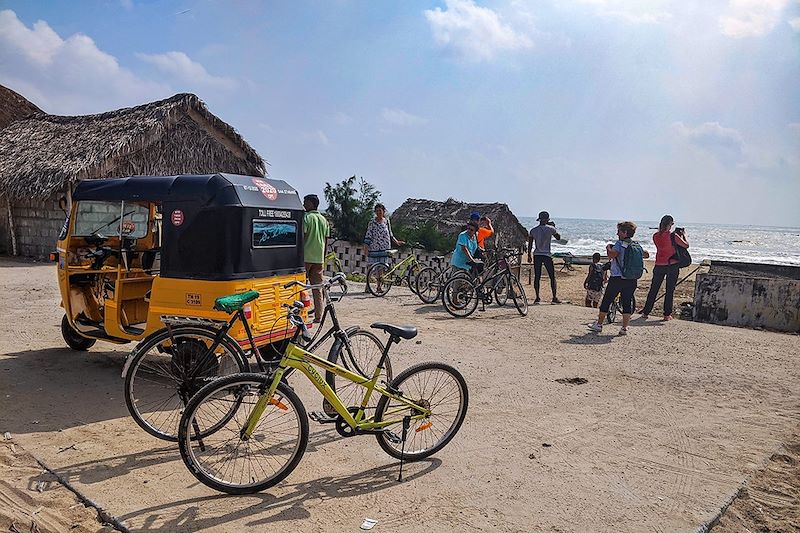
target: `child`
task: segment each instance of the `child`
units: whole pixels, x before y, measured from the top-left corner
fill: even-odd
[[[585,306],[597,308],[603,295],[603,288],[608,277],[608,271],[610,268],[610,262],[604,265],[600,264],[601,255],[595,252],[592,257],[593,262],[589,267],[588,275],[584,283],[584,287],[587,291],[585,301]]]

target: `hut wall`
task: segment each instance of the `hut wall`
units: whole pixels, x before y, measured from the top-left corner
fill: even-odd
[[[355,273],[365,275],[369,266],[367,259],[363,251],[363,244],[344,241],[334,241],[329,238],[327,251],[335,251],[342,264],[342,268],[345,273]],[[439,255],[444,255],[437,252],[429,252],[422,250],[417,250],[416,256],[418,260],[425,264],[433,264],[432,257]],[[396,257],[395,262],[398,262],[410,255],[410,249],[404,248]],[[333,275],[331,268],[334,266],[330,263],[325,265],[326,271],[326,275]]]
[[[12,212],[19,256],[39,258],[46,258],[50,252],[55,251],[57,238],[65,219],[65,215],[58,205],[58,196],[56,195],[45,200],[31,199],[12,201]],[[11,248],[10,235],[7,223],[7,208],[4,204],[2,208],[3,214],[3,241],[6,245],[5,253],[11,254]]]

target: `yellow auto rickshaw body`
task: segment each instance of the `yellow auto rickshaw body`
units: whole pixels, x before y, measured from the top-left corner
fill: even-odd
[[[285,305],[301,298],[296,287],[284,287],[292,281],[304,282],[302,230],[303,209],[296,191],[284,181],[226,174],[196,176],[144,177],[83,181],[74,189],[70,211],[57,242],[58,279],[65,315],[62,332],[69,345],[85,345],[81,339],[104,340],[116,343],[134,342],[164,327],[162,316],[184,316],[227,321],[230,315],[213,309],[216,298],[255,289],[261,296],[244,307],[256,342],[259,346],[282,340],[294,332],[287,322]],[[247,337],[242,325],[238,324],[229,332],[243,345]]]

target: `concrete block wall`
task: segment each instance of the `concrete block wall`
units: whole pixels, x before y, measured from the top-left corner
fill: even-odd
[[[800,281],[793,279],[762,278],[717,274],[711,273],[699,274],[696,281],[694,309],[694,317],[696,321],[733,326],[758,327],[787,332],[800,332]]]
[[[355,273],[365,275],[369,266],[364,251],[364,246],[361,244],[343,241],[338,241],[328,240],[327,252],[335,251],[342,264],[342,268],[345,273]],[[450,257],[450,253],[444,254],[436,252],[428,252],[424,250],[415,250],[417,259],[423,263],[433,265],[432,257],[440,255],[446,255],[449,262]],[[403,248],[399,254],[395,257],[394,261],[398,262],[412,254],[410,248]],[[328,276],[332,275],[332,264],[327,264],[325,272]]]
[[[59,208],[57,197],[53,197],[46,200],[37,200],[33,199],[13,201],[11,205],[18,253],[21,256],[40,258],[46,258],[50,252],[55,250],[57,238],[66,217],[65,213]],[[7,206],[3,206],[4,230],[4,240],[7,244],[6,253],[11,254],[11,243],[9,234]]]

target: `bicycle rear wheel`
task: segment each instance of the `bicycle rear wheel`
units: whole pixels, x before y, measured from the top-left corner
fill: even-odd
[[[408,286],[412,293],[417,294],[417,288],[416,279],[422,269],[422,268],[417,261],[409,266],[406,275],[406,282]]]
[[[618,304],[618,299],[611,302],[606,318],[608,324],[612,324],[616,321],[617,313],[619,305]]]
[[[494,290],[495,300],[498,306],[503,306],[507,303],[509,295],[509,276],[501,276],[495,280],[493,290]]]
[[[395,458],[410,461],[423,459],[439,451],[453,438],[460,428],[466,415],[468,404],[468,391],[466,382],[460,372],[451,366],[443,363],[428,362],[413,366],[400,373],[391,384],[394,389],[402,391],[402,396],[420,406],[431,410],[431,415],[411,421],[405,444],[396,442],[396,438],[390,440],[385,432],[376,435],[379,444],[386,453]],[[407,416],[418,416],[419,412],[387,396],[381,396],[376,410],[375,421],[395,422],[389,428],[396,437],[401,437],[403,418]]]
[[[275,485],[291,473],[300,461],[306,449],[309,429],[306,411],[300,399],[288,385],[281,383],[261,416],[250,438],[244,438],[243,434],[247,421],[260,397],[269,386],[272,379],[262,374],[242,373],[223,377],[204,387],[188,404],[180,422],[179,435],[180,453],[185,465],[198,480],[213,489],[231,494],[245,494],[257,492]],[[197,432],[206,434],[201,440],[196,438]],[[220,424],[221,414],[225,422]],[[228,415],[233,407],[233,416]]]
[[[509,278],[509,289],[508,291],[512,299],[517,310],[521,316],[526,316],[528,312],[528,301],[524,289],[516,276],[511,275]]]
[[[426,267],[420,271],[415,280],[416,289],[416,293],[422,302],[429,304],[434,303],[439,297],[441,284],[440,279],[440,274],[432,267]]]
[[[471,280],[461,276],[457,276],[448,281],[442,290],[442,301],[445,308],[448,313],[457,318],[466,317],[470,315],[477,309],[478,301],[478,296],[476,288]]]
[[[127,408],[135,422],[148,433],[163,440],[177,442],[179,420],[184,407],[195,393],[215,378],[233,373],[249,371],[249,365],[243,352],[230,336],[225,335],[212,355],[207,349],[213,344],[217,331],[191,326],[159,330],[143,340],[132,352],[129,368],[125,376],[124,393]]]
[[[331,348],[328,357],[328,361],[343,367],[354,373],[361,375],[366,380],[371,379],[384,350],[384,347],[379,338],[371,332],[355,327],[347,329],[347,344],[338,338]],[[337,394],[346,407],[360,405],[366,389],[349,380],[342,378],[327,370],[326,375],[326,381]],[[387,383],[391,382],[393,375],[390,358],[387,357],[378,384],[382,381]],[[330,416],[338,415],[327,401],[323,401],[323,410]],[[378,400],[378,395],[373,394],[368,403],[367,409],[374,409]]]
[[[367,273],[366,286],[369,293],[375,296],[382,297],[388,293],[392,285],[392,281],[388,275],[389,267],[382,263],[376,263],[369,267]]]

